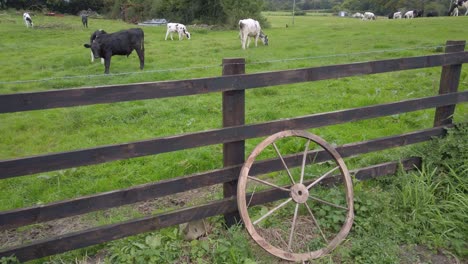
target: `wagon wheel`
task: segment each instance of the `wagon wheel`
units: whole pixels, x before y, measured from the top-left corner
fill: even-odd
[[[335,248],[347,235],[351,228],[354,216],[353,207],[353,195],[352,182],[347,168],[342,158],[336,150],[321,138],[306,131],[294,130],[280,132],[270,136],[257,145],[242,167],[238,182],[237,197],[238,209],[247,230],[250,235],[261,247],[274,256],[291,261],[304,261],[321,257]],[[276,166],[283,169],[278,175],[254,175],[256,171],[251,169],[257,157],[266,155],[271,153],[280,158],[275,160],[267,160],[268,166]],[[286,157],[280,150],[279,146],[287,146],[295,143],[303,154],[296,157],[296,168],[289,168],[287,163],[292,163],[294,159],[293,155]],[[332,174],[339,174],[338,178],[341,184],[328,188],[324,185]],[[281,198],[276,202],[265,205],[260,205],[266,196],[273,197]]]

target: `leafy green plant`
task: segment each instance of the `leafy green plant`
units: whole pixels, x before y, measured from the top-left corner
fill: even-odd
[[[1,257],[0,260],[0,264],[13,264],[20,263],[18,259],[16,257],[12,256],[8,257]]]

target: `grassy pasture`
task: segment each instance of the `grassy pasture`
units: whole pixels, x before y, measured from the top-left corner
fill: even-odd
[[[145,27],[145,69],[139,72],[137,55],[113,57],[109,75],[103,75],[104,67],[98,62],[90,63],[90,51],[83,47],[94,30],[101,29],[111,32],[135,26],[117,21],[90,18],[89,29],[82,28],[79,17],[71,16],[59,17],[33,16],[35,29],[26,29],[21,16],[13,13],[0,13],[0,94],[68,88],[217,76],[221,74],[220,62],[223,58],[244,57],[247,61],[246,72],[250,73],[402,57],[434,54],[440,51],[446,40],[459,40],[468,38],[468,28],[452,26],[468,22],[468,17],[444,17],[407,20],[389,20],[363,21],[355,19],[319,16],[298,16],[291,25],[291,17],[272,14],[267,17],[272,27],[264,30],[270,40],[270,45],[241,50],[237,30],[212,30],[191,26],[187,26],[192,35],[191,41],[164,41],[165,27]],[[0,115],[0,160],[127,142],[221,127],[221,94],[207,95],[36,111]],[[222,145],[202,148],[60,171],[22,177],[0,181],[0,210],[8,210],[82,196],[222,167]],[[275,87],[247,91],[246,123],[252,123],[432,95],[437,94],[441,68],[434,68]],[[370,139],[430,127],[434,112],[430,110],[317,129],[313,131],[331,143],[340,144]],[[386,151],[346,160],[350,168],[397,159],[409,155],[408,147],[396,150]],[[103,220],[98,216],[95,224],[108,224],[139,213],[125,212]],[[455,122],[468,121],[467,105],[457,107]],[[460,91],[468,88],[468,70],[464,67],[461,77]],[[247,154],[261,140],[256,139],[247,141]]]

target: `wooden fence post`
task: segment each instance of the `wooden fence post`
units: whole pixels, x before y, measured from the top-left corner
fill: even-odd
[[[245,90],[238,90],[236,91],[231,91],[223,92],[223,127],[242,125],[245,123]],[[223,163],[225,167],[244,163],[245,159],[245,140],[223,144]],[[230,59],[223,59],[223,70],[222,75],[228,75],[245,74],[245,58],[232,58]],[[237,180],[229,182],[223,184],[224,198],[235,196],[237,192]],[[225,222],[227,226],[232,226],[240,221],[240,216],[238,212],[229,213],[224,215]]]
[[[453,93],[457,92],[459,84],[460,77],[462,65],[460,64],[453,65],[443,66],[441,76],[439,90],[439,94]],[[446,105],[448,106],[437,107],[435,114],[434,123],[434,127],[439,126],[445,125],[452,124],[454,111],[455,111],[455,105]],[[465,47],[466,41],[447,41],[445,51],[446,53],[459,52],[464,51]]]

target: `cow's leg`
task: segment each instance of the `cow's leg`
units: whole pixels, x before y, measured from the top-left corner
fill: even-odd
[[[245,48],[244,42],[243,38],[243,34],[241,32],[239,35],[241,43],[241,46],[244,50]]]
[[[166,33],[165,40],[167,40],[167,38],[170,32],[169,31],[171,30],[168,29]]]
[[[111,56],[107,56],[104,58],[105,62],[105,74],[109,74],[110,64],[111,60]]]
[[[251,36],[250,38],[247,34],[246,38],[247,40],[246,47],[249,48],[250,44]]]
[[[91,62],[94,62],[94,55],[92,51],[91,52]]]
[[[142,46],[141,50],[140,48],[136,49],[136,51],[138,55],[140,63],[140,70],[143,70],[144,66],[144,47]]]
[[[257,47],[258,40],[259,36],[259,35],[258,33],[255,37],[255,47]]]
[[[245,50],[246,48],[246,37],[245,35],[241,33],[241,44],[243,49]]]

